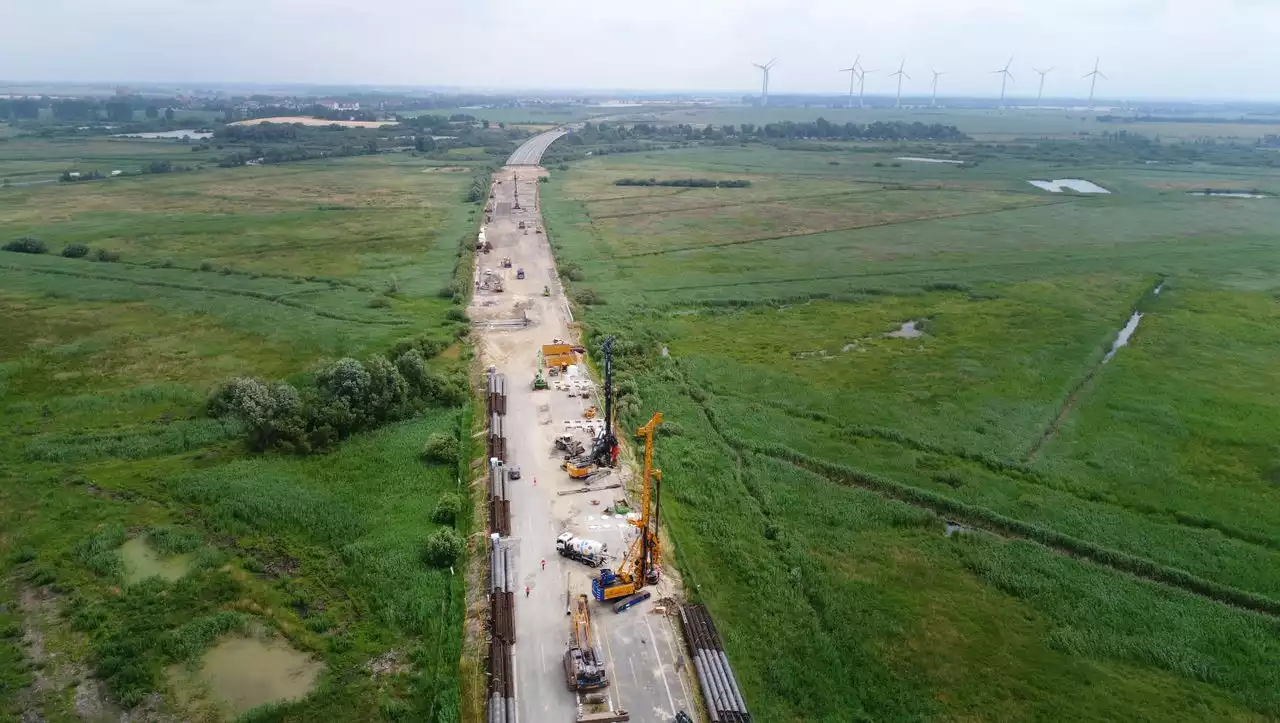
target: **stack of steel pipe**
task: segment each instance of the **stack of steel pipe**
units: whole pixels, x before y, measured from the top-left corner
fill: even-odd
[[[505,415],[506,409],[507,383],[505,375],[491,370],[488,376],[487,385],[487,407],[489,414]]]
[[[503,420],[504,416],[493,412],[489,417],[490,421],[488,435],[488,457],[506,461],[506,441]]]
[[[752,718],[747,709],[738,684],[722,647],[718,633],[705,607],[698,605],[683,605],[681,611],[684,635],[692,654],[694,668],[712,723],[751,723]]]
[[[490,555],[490,675],[488,719],[490,723],[515,723],[515,710],[514,687],[512,678],[514,669],[512,646],[515,642],[514,609],[514,586],[516,574],[510,549],[499,538],[494,540]]]
[[[505,537],[510,535],[511,531],[510,502],[508,496],[508,476],[505,467],[495,462],[491,462],[488,482],[489,492],[489,509],[490,531]]]

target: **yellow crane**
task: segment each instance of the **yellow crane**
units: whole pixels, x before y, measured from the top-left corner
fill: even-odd
[[[564,665],[566,682],[570,690],[583,691],[606,687],[609,682],[602,655],[592,642],[589,607],[586,595],[580,594],[572,611],[571,630],[569,641],[569,647],[564,656]]]
[[[637,436],[644,439],[645,447],[640,518],[631,522],[639,530],[639,534],[630,546],[617,571],[602,569],[592,584],[593,597],[598,601],[616,600],[636,593],[647,584],[652,585],[658,582],[660,575],[660,544],[658,529],[660,505],[661,471],[653,467],[653,440],[657,426],[663,422],[662,412],[656,412],[648,422],[637,430]],[[656,483],[658,494],[652,494]]]

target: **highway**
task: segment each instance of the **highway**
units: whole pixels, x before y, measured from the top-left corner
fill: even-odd
[[[507,161],[506,166],[536,166],[540,164],[542,155],[553,142],[569,132],[565,129],[554,129],[530,138],[514,151]]]

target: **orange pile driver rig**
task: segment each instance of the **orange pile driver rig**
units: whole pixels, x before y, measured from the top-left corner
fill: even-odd
[[[660,542],[658,533],[662,471],[653,467],[653,440],[657,427],[663,420],[662,412],[656,412],[647,424],[637,429],[637,436],[644,439],[645,447],[640,518],[631,522],[639,531],[617,570],[601,569],[600,574],[592,581],[592,591],[595,599],[602,602],[620,599],[637,593],[646,585],[656,585],[660,577]]]
[[[585,454],[566,459],[562,467],[572,479],[589,480],[599,475],[607,474],[609,469],[616,467],[620,450],[617,439],[613,431],[613,395],[612,356],[614,337],[609,335],[602,343],[603,357],[604,395],[603,425],[602,432],[594,441],[591,449]]]

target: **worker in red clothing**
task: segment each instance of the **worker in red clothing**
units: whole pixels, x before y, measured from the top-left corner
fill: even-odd
[[[525,588],[526,597],[529,597],[530,592],[530,588],[531,587],[527,586]]]
[[[540,561],[541,563],[541,567],[544,571],[546,566],[546,562],[545,558]]]

